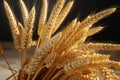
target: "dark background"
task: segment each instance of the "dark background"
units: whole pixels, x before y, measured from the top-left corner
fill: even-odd
[[[98,24],[101,24],[106,26],[104,30],[97,34],[91,37],[90,40],[105,42],[108,41],[106,42],[120,43],[120,7],[119,9],[120,4],[120,0],[75,0],[75,3],[71,11],[68,16],[65,20],[63,24],[64,25],[68,23],[73,19],[79,15],[80,16],[79,19],[82,20],[88,15],[92,12],[97,12],[103,10],[107,8],[114,7],[118,7],[117,11],[113,14],[105,18],[98,22]],[[3,0],[0,0],[0,41],[11,41],[12,39],[11,32],[10,30],[8,21],[6,16],[5,15],[4,9],[3,6]],[[9,3],[12,7],[18,18],[19,19],[21,20],[21,15],[18,13],[20,12],[18,8],[18,4],[17,1],[19,0],[8,0]],[[30,9],[34,0],[25,0],[27,4],[27,5],[29,8]],[[51,4],[53,2],[54,5],[55,1],[56,0],[51,0]],[[33,38],[36,39],[37,37],[35,34]],[[39,9],[38,5],[37,8]],[[60,31],[62,28],[61,26]],[[41,0],[36,0],[39,1]]]

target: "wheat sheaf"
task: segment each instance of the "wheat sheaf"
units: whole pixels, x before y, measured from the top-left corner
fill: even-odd
[[[35,42],[32,38],[33,34],[33,30],[35,21],[36,11],[35,5],[34,4],[30,11],[29,12],[24,1],[25,0],[19,0],[20,7],[22,15],[23,23],[18,20],[15,16],[11,8],[6,0],[4,0],[4,8],[6,12],[9,22],[13,37],[15,48],[18,49],[20,56],[21,60],[21,66],[20,70],[15,73],[14,74],[14,70],[13,73],[9,78],[9,79],[18,80],[120,80],[120,78],[117,72],[113,69],[117,69],[119,73],[120,66],[120,62],[113,61],[109,59],[110,55],[101,54],[97,51],[102,50],[120,50],[120,45],[118,44],[106,43],[95,42],[97,43],[91,42],[86,42],[87,36],[91,36],[100,31],[103,29],[103,26],[99,26],[93,27],[94,24],[103,18],[111,14],[116,11],[116,8],[109,8],[94,14],[92,14],[87,17],[82,21],[80,22],[77,17],[67,24],[64,29],[57,33],[55,33],[59,27],[63,22],[69,12],[75,1],[73,0],[57,0],[52,10],[48,16],[48,10],[49,4],[48,0],[41,0],[42,4],[40,13],[40,17],[38,21],[38,32],[39,38]],[[32,57],[29,60],[27,54],[29,50],[30,50],[32,46],[35,46],[35,50]]]

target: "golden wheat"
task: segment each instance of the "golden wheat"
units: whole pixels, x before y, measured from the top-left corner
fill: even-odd
[[[19,1],[22,14],[23,22],[24,24],[16,20],[12,10],[9,5],[5,0],[4,3],[4,7],[10,24],[10,28],[11,28],[16,48],[22,52],[21,57],[21,67],[19,71],[18,70],[18,75],[13,75],[12,77],[16,80],[120,80],[120,78],[114,70],[113,68],[117,69],[119,72],[120,66],[120,62],[118,62],[110,60],[110,55],[108,55],[102,54],[97,52],[100,50],[120,50],[120,44],[104,43],[97,42],[99,43],[86,42],[87,37],[91,36],[95,34],[103,29],[103,26],[95,26],[93,29],[92,27],[94,24],[103,18],[111,14],[116,11],[116,8],[110,8],[102,11],[95,14],[90,15],[82,21],[78,21],[78,18],[73,19],[70,23],[65,26],[65,28],[58,33],[55,34],[55,33],[62,23],[68,14],[74,2],[74,0],[57,0],[57,1],[50,14],[50,16],[48,16],[48,9],[49,5],[47,0],[42,0],[42,3],[40,17],[38,20],[38,33],[39,37],[38,40],[34,41],[32,40],[34,24],[35,20],[36,12],[35,4],[29,12],[23,0]],[[32,45],[36,45],[34,53],[30,60],[28,60],[27,52],[31,47]]]
[[[28,10],[26,6],[23,1],[24,0],[19,0],[21,10],[23,18],[24,25],[26,28],[27,24],[27,23],[29,15]]]
[[[40,37],[44,37],[42,39],[45,41],[51,37],[53,28],[57,19],[58,16],[63,7],[66,0],[58,0],[50,15],[50,16],[45,26],[45,29],[43,31],[43,35]]]
[[[104,27],[100,26],[93,28],[88,31],[87,36],[91,36],[101,31]]]
[[[57,22],[56,22],[52,32],[53,33],[57,32],[56,31],[62,23],[66,17],[70,10],[74,2],[74,0],[69,0],[65,7],[62,9],[57,19]]]
[[[47,17],[48,7],[48,1],[46,0],[42,0],[42,5],[40,17],[38,25],[38,34],[41,38],[43,30],[43,29],[45,26],[46,21]]]
[[[12,32],[13,37],[15,45],[16,48],[19,49],[19,38],[18,38],[20,33],[18,27],[17,26],[17,22],[13,13],[10,7],[6,1],[4,0],[4,7],[9,21],[11,30]]]

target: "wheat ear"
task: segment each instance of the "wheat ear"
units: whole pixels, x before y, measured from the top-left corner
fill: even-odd
[[[83,21],[81,23],[79,27],[75,32],[73,36],[71,39],[74,43],[74,39],[75,41],[77,38],[80,38],[80,39],[78,39],[79,40],[75,42],[80,44],[84,42],[87,37],[87,33],[85,33],[84,34],[83,38],[81,38],[80,37],[83,37],[81,36],[79,37],[79,36],[76,35],[80,35],[81,35],[81,34],[83,29],[83,31],[86,30],[86,32],[88,32],[90,28],[90,26],[91,28],[93,24],[94,24],[101,19],[111,14],[116,11],[116,8],[109,8],[111,9],[107,9],[103,11],[97,13],[91,16],[89,16]],[[74,36],[75,34],[76,36],[76,39]],[[72,39],[73,37],[73,41]]]
[[[29,15],[28,10],[24,2],[22,1],[24,0],[19,0],[21,11],[22,12],[22,16],[25,28],[27,25],[27,23]]]
[[[57,20],[54,27],[52,31],[52,33],[53,35],[62,23],[71,9],[72,5],[73,7],[74,0],[68,0],[67,4],[65,6],[61,11],[58,17],[57,16]]]
[[[90,27],[92,27],[93,24],[99,20],[109,15],[114,12],[115,12],[116,8],[109,8],[111,9],[107,9],[103,11],[99,12],[92,16],[87,17],[84,21],[83,20],[79,26],[79,28],[75,31],[73,32],[75,33],[71,35],[68,41],[70,41],[63,45],[67,45],[63,48],[61,48],[63,49],[59,51],[66,50],[72,46],[79,43],[80,44],[81,44],[86,40],[88,31],[89,31]]]
[[[43,35],[40,37],[44,37],[41,39],[45,41],[49,39],[50,39],[50,38],[52,34],[53,27],[55,26],[55,23],[59,14],[63,7],[66,0],[58,0],[50,15],[50,16],[46,24],[44,29],[43,30]]]
[[[67,25],[66,28],[62,31],[62,35],[63,33],[64,35],[63,34],[59,42],[55,48],[55,50],[59,50],[57,49],[60,48],[66,41],[70,35],[71,33],[72,35],[72,33],[76,28],[77,26],[78,28],[79,23],[77,23],[77,18],[75,18],[72,22]]]
[[[19,49],[19,41],[18,37],[20,33],[18,27],[17,28],[17,23],[14,15],[10,7],[6,1],[4,0],[4,8],[6,12],[8,20],[9,20],[11,31],[12,29],[13,40],[14,38],[15,48],[18,49]]]
[[[90,44],[85,44],[79,45],[79,48],[82,50],[92,50],[90,49],[94,50],[92,49],[97,50],[120,50],[120,45],[116,44],[106,43],[88,43]]]
[[[48,0],[42,0],[42,5],[41,12],[38,25],[38,35],[41,37],[43,30],[43,28],[46,26],[44,26],[46,22],[48,9]]]
[[[88,16],[85,20],[81,22],[81,26],[80,24],[78,31],[79,30],[84,27],[84,28],[87,27],[92,27],[92,25],[99,21],[101,19],[108,16],[109,15],[116,11],[116,8],[110,8],[105,10],[104,10],[92,15]]]
[[[21,39],[21,48],[24,49],[29,49],[31,47],[32,41],[32,37],[33,31],[32,33],[35,19],[35,8],[34,6],[30,12],[29,17],[27,23],[27,27],[24,28]]]
[[[18,27],[20,33],[18,37],[19,44],[18,42],[19,50],[18,48],[19,52],[22,50],[21,45],[21,40],[22,34],[24,29],[22,24],[18,21],[17,23],[17,27]]]
[[[92,28],[88,31],[87,36],[91,36],[101,31],[101,29],[102,31],[104,27],[100,26],[96,26],[98,27]]]
[[[96,68],[102,65],[103,66],[108,67],[106,66],[111,66],[111,61],[109,61],[109,57],[111,56],[107,55],[109,56],[105,55],[104,56],[99,54],[98,54],[95,54],[91,55],[84,55],[79,57],[73,61],[72,61],[64,66],[64,69],[66,73],[68,73],[72,70],[77,70],[78,67],[80,70],[84,70],[85,69],[85,65],[86,67],[87,65],[86,70],[89,66],[90,69],[91,67],[94,68],[92,67]]]
[[[27,25],[28,23],[29,30],[27,31],[28,33],[27,46],[27,48],[31,47],[31,46],[33,42],[32,38],[33,34],[33,31],[35,19],[36,10],[35,9],[35,5],[30,12],[28,21]]]
[[[110,80],[108,79],[119,80],[120,78],[117,76],[116,75],[112,69],[109,69],[105,67],[102,67],[100,71],[102,76],[104,76],[104,78]]]
[[[60,38],[61,37],[61,33],[60,33],[56,35],[45,43],[40,46],[36,52],[31,60],[28,65],[25,69],[25,72],[28,74],[34,74],[40,64],[41,63],[43,62],[40,62],[46,58],[46,55],[47,57],[49,53],[52,48]],[[41,67],[41,66],[40,65],[40,67]]]

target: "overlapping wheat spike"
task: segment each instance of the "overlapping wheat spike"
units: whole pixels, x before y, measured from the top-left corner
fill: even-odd
[[[90,15],[82,21],[78,21],[78,18],[73,19],[70,23],[66,25],[65,29],[61,30],[60,32],[53,35],[57,30],[64,20],[69,12],[72,6],[73,6],[74,0],[57,0],[57,1],[50,14],[50,16],[48,16],[48,0],[41,0],[42,4],[42,6],[39,20],[38,25],[38,33],[39,37],[37,41],[36,48],[33,55],[30,60],[26,63],[27,56],[20,61],[22,61],[22,65],[20,70],[18,71],[18,75],[13,76],[15,77],[19,80],[120,80],[120,78],[112,68],[113,67],[119,70],[120,68],[120,62],[113,61],[109,59],[111,55],[107,55],[98,53],[99,50],[118,50],[120,49],[120,45],[118,44],[106,43],[100,43],[87,42],[86,44],[86,38],[95,34],[103,29],[103,26],[97,26],[93,28],[92,27],[93,25],[101,19],[111,14],[116,11],[116,8],[110,8],[102,11],[95,14]],[[25,50],[27,52],[28,49],[32,46],[33,42],[32,38],[33,32],[33,28],[35,19],[36,11],[35,4],[32,8],[30,12],[28,12],[28,10],[23,0],[19,0],[21,10],[23,19],[23,25],[21,22],[17,21],[13,12],[8,3],[4,0],[4,7],[10,24],[10,28],[11,28],[16,48],[21,51],[21,50]],[[25,56],[20,56],[23,57]]]

